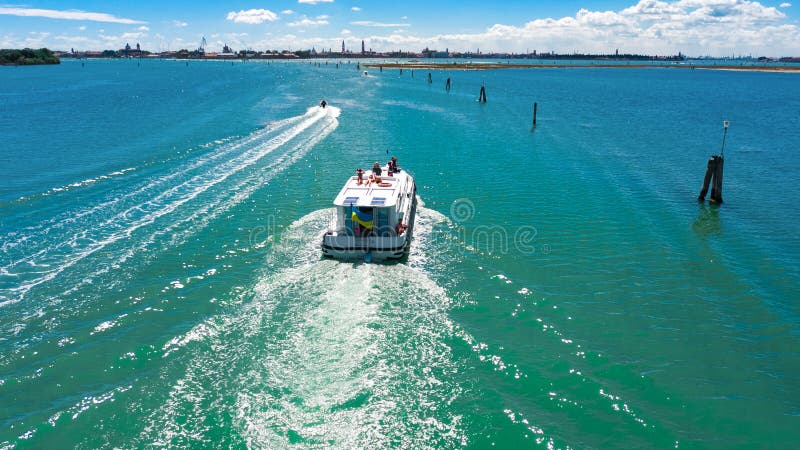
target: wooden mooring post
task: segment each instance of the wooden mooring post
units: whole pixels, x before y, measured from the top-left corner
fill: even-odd
[[[479,95],[478,102],[481,103],[486,103],[487,100],[486,95],[485,86],[482,85],[480,90]]]
[[[533,107],[533,112],[532,127],[535,128],[537,124],[537,104],[535,101]]]
[[[722,194],[722,187],[724,167],[724,148],[727,131],[729,125],[729,121],[723,121],[724,129],[722,147],[719,155],[713,155],[709,158],[701,192],[698,197],[698,201],[704,201],[710,185],[711,191],[709,201],[715,203],[719,204],[723,203]]]
[[[446,81],[445,89],[449,94],[451,87],[451,80],[449,76]]]

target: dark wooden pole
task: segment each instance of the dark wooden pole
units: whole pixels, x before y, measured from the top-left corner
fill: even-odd
[[[446,81],[446,87],[445,85],[446,92],[448,92],[449,94],[451,87],[451,79],[448,77]]]
[[[729,125],[729,121],[725,120],[723,123],[724,127],[724,131],[721,150],[719,155],[713,155],[709,158],[701,192],[698,197],[698,201],[704,201],[710,185],[711,189],[710,202],[719,204],[723,203],[722,194],[722,189],[724,166],[724,159],[723,155],[724,151],[725,139]]]
[[[429,71],[428,76],[428,82],[429,84],[432,83],[432,75]]]
[[[698,201],[704,201],[709,188],[709,185],[712,178],[716,169],[716,158],[717,157],[713,156],[708,159],[707,168],[704,179],[702,188],[700,193],[698,197]]]
[[[533,108],[533,122],[532,124],[534,128],[536,127],[537,123],[537,104],[535,101]]]
[[[722,194],[723,169],[724,167],[724,159],[721,155],[716,157],[716,163],[712,185],[710,197],[710,201],[719,204],[723,203]]]

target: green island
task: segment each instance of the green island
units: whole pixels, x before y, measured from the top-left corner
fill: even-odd
[[[60,59],[50,50],[46,48],[36,49],[25,48],[23,49],[0,49],[0,65],[31,65],[54,64],[60,64]]]

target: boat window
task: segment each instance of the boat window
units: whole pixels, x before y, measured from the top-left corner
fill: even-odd
[[[374,197],[371,202],[372,207],[373,206],[377,205],[381,205],[385,204],[386,197]]]
[[[342,208],[343,212],[344,220],[345,234],[348,236],[355,236],[355,230],[354,223],[352,219],[352,213],[350,207]]]
[[[378,236],[389,236],[393,235],[393,231],[392,225],[389,221],[389,208],[375,208],[375,221],[374,228]]]
[[[358,203],[359,197],[346,197],[344,201],[345,206],[346,205],[350,205]]]

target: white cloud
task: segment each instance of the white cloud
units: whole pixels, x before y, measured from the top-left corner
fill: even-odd
[[[333,0],[298,0],[298,3],[303,4],[308,4],[315,5],[319,3],[332,3],[335,1]]]
[[[351,8],[351,11],[358,12],[362,10],[360,9],[362,8],[355,6]]]
[[[616,49],[626,52],[667,55],[681,52],[700,56],[707,55],[755,54],[777,56],[800,54],[800,27],[786,22],[786,15],[775,8],[751,0],[679,0],[675,1],[641,0],[637,4],[619,11],[590,11],[583,8],[573,16],[537,19],[520,26],[496,24],[479,33],[469,34],[444,34],[428,37],[402,35],[396,32],[389,36],[374,36],[369,38],[374,49],[385,50],[399,48],[449,48],[463,51],[468,50],[522,52],[527,50],[570,52],[612,53]]]
[[[781,9],[782,8],[788,8],[792,6],[792,4],[788,2],[784,2],[779,5]]]
[[[330,17],[327,15],[320,15],[316,17],[316,19],[321,20],[326,20]]]
[[[73,46],[76,44],[85,44],[93,42],[90,38],[83,36],[69,36],[59,35],[54,38],[59,41],[64,43],[65,45],[69,45]]]
[[[423,35],[408,23],[406,16],[398,24],[368,21],[351,22],[351,28],[321,36],[312,31],[314,26],[328,25],[329,18],[297,16],[292,29],[299,36],[269,35],[265,30],[247,38],[240,38],[241,44],[227,35],[223,39],[236,48],[281,49],[339,48],[343,37],[359,44],[363,37],[375,51],[405,50],[418,51],[426,47],[442,50],[447,47],[452,51],[482,51],[517,52],[534,51],[613,53],[616,48],[622,53],[640,53],[670,55],[679,51],[692,56],[746,54],[770,56],[800,56],[800,25],[787,15],[788,1],[778,7],[780,0],[770,7],[761,0],[630,0],[615,10],[587,8],[563,17],[535,17],[511,25],[503,23],[489,24],[484,28],[465,33]],[[99,30],[100,36],[88,36],[89,41],[82,41],[80,36],[58,38],[45,34],[14,34],[0,31],[0,48],[31,47],[62,47],[68,42],[75,42],[75,48],[90,49],[119,48],[125,44],[124,35],[105,36],[105,31]],[[183,40],[181,30],[173,29],[172,37],[142,36],[141,47],[151,50],[197,48],[196,39]],[[369,27],[357,29],[358,39],[353,36],[352,26]],[[172,21],[173,26],[186,27],[186,22]],[[362,31],[373,30],[374,36]],[[12,8],[4,5],[0,11]],[[301,34],[302,26],[309,30]]]
[[[88,12],[77,10],[69,10],[63,11],[57,10],[39,9],[15,7],[0,7],[0,15],[10,15],[26,17],[42,17],[55,19],[74,20],[82,20],[126,24],[141,24],[146,22],[131,19],[119,18],[109,14],[103,13]]]
[[[402,15],[401,20],[407,20],[408,18],[408,16],[403,16]]]
[[[290,15],[294,13],[294,11],[290,9],[286,9],[286,10],[281,11],[281,14],[288,15]]]
[[[252,9],[248,10],[241,10],[237,12],[230,11],[225,19],[234,21],[236,23],[260,24],[266,21],[272,22],[278,19],[278,15],[269,10],[263,9]]]
[[[145,33],[131,32],[126,32],[128,33],[123,33],[121,36],[122,39],[129,40],[138,39],[146,35]]]
[[[143,31],[149,31],[150,29],[146,26],[141,26],[137,28],[138,30]]]
[[[354,21],[349,23],[353,25],[372,27],[407,27],[411,24],[403,23],[387,23],[371,21]]]
[[[85,31],[87,27],[85,26],[81,26],[77,28],[81,31]]]
[[[172,23],[175,27],[187,27],[188,25],[188,23],[183,21],[175,20],[173,20]]]
[[[286,24],[291,27],[312,27],[324,25],[328,25],[327,16],[318,16],[315,21],[304,16],[303,18],[297,21]]]

